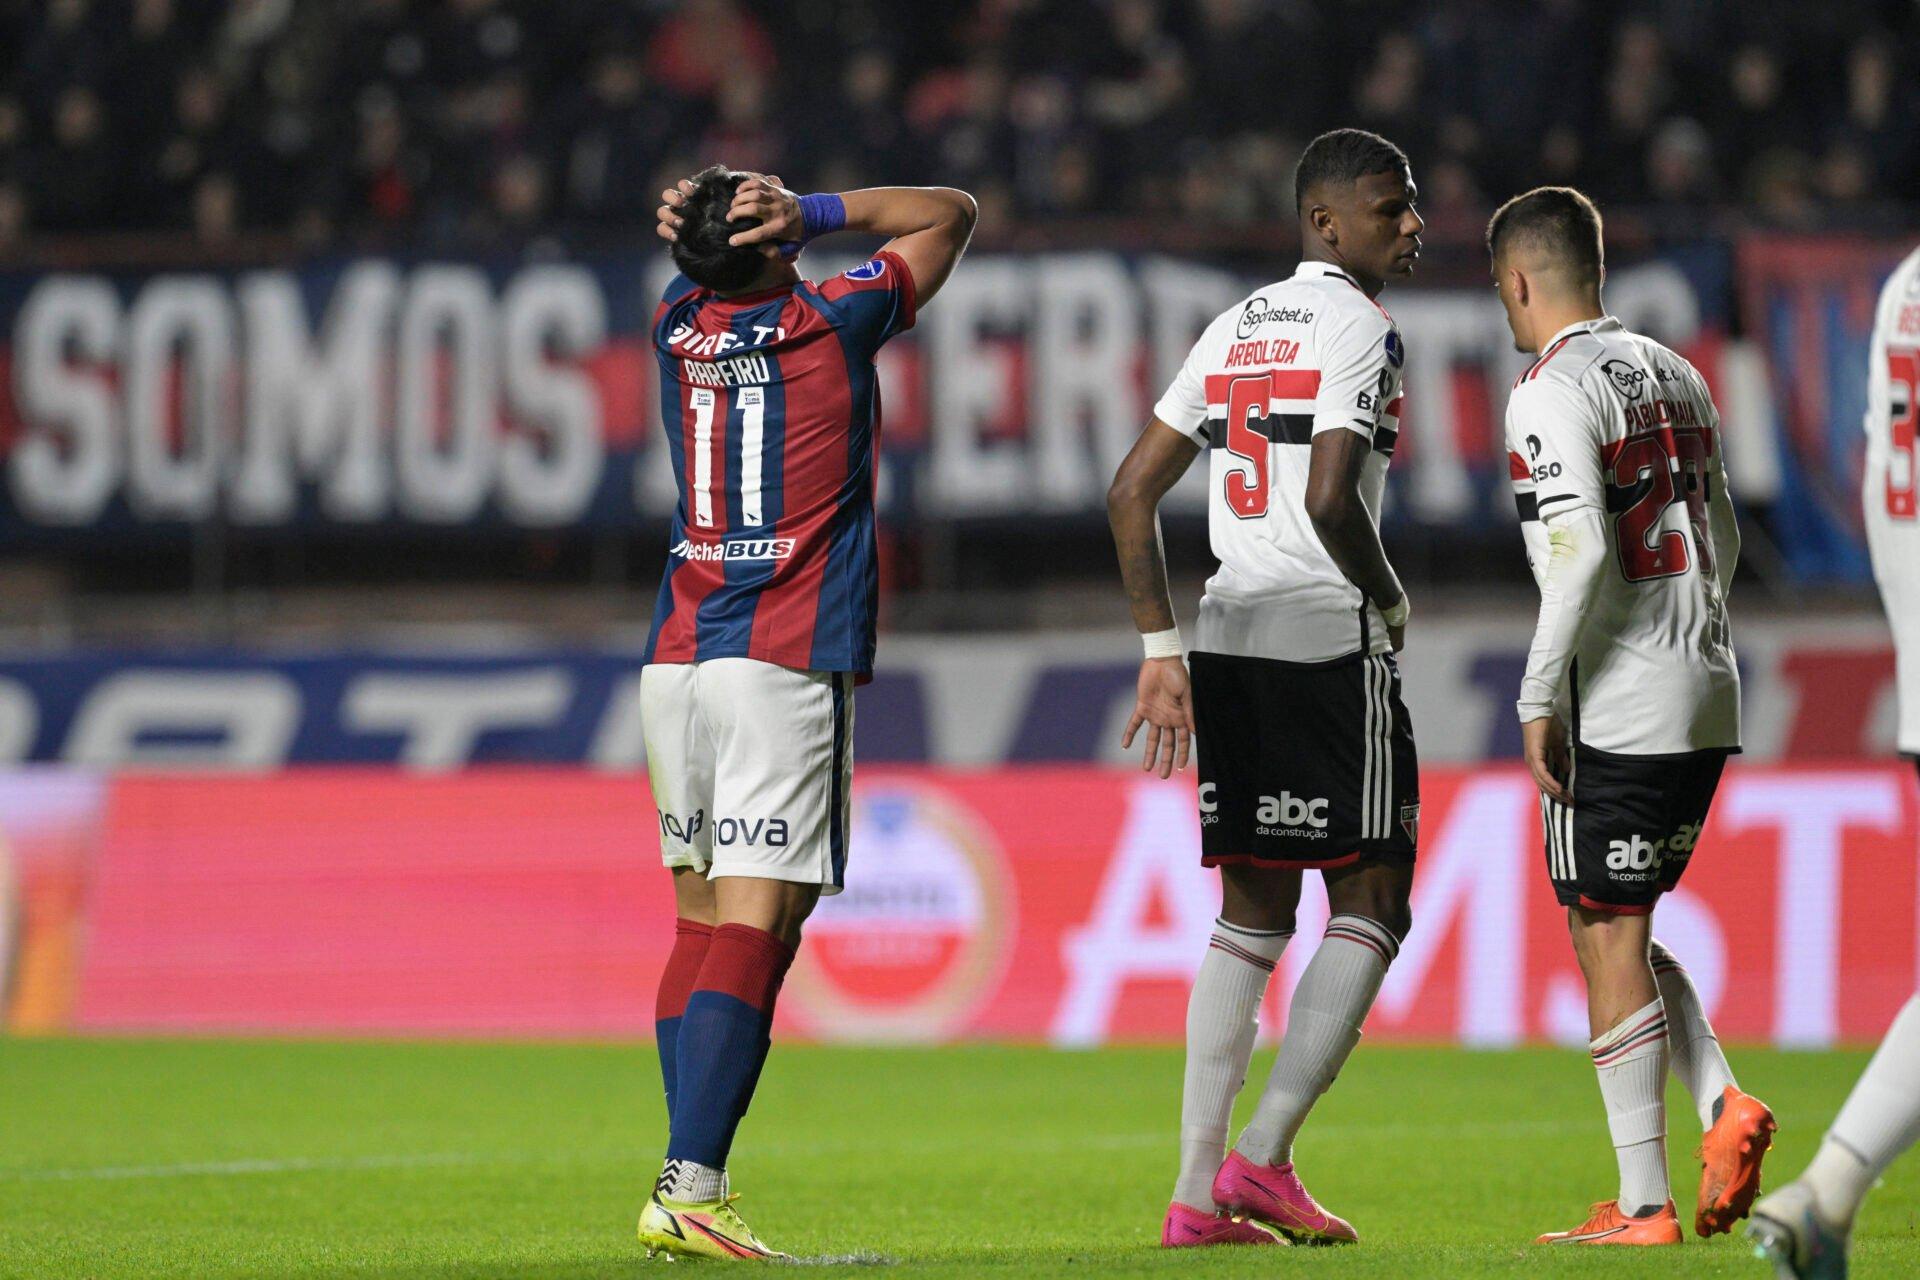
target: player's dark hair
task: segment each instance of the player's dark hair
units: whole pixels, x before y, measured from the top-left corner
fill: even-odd
[[[669,249],[677,268],[695,284],[724,293],[743,289],[764,271],[768,260],[756,246],[732,246],[727,241],[733,235],[759,225],[759,219],[727,219],[727,214],[738,188],[748,175],[723,165],[711,166],[692,177],[693,190],[678,210],[684,221]]]
[[[1485,235],[1489,252],[1496,260],[1506,247],[1520,243],[1542,252],[1568,269],[1578,282],[1598,284],[1602,276],[1604,257],[1602,216],[1593,202],[1581,192],[1569,187],[1546,186],[1530,190],[1507,201],[1492,216]]]
[[[1410,167],[1408,158],[1400,148],[1380,135],[1358,128],[1340,128],[1321,134],[1306,147],[1296,168],[1294,184],[1297,210],[1305,211],[1309,192],[1317,186],[1350,184],[1364,177],[1380,173],[1397,173]]]

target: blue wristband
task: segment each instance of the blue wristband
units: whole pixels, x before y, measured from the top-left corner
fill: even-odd
[[[825,193],[800,196],[798,201],[802,224],[801,242],[805,243],[816,237],[843,229],[846,223],[846,214],[844,202],[839,194]]]

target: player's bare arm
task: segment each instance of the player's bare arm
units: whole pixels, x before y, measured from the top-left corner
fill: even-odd
[[[839,197],[845,211],[844,230],[891,237],[882,248],[900,256],[912,274],[917,302],[923,306],[944,283],[966,249],[977,219],[977,203],[966,191],[937,187],[881,187],[844,192]],[[731,218],[760,219],[760,225],[731,237],[734,245],[791,243],[804,235],[800,197],[780,185],[776,177],[756,177],[742,183],[729,212]]]
[[[1355,431],[1338,430],[1321,432],[1312,441],[1305,503],[1308,516],[1324,548],[1343,573],[1383,611],[1392,609],[1404,600],[1405,593],[1391,566],[1360,493],[1361,470],[1371,451],[1370,440]],[[1397,653],[1404,645],[1404,626],[1388,626],[1392,647]]]
[[[1200,449],[1188,436],[1153,418],[1122,463],[1107,494],[1109,520],[1133,619],[1143,637],[1175,629],[1176,621],[1169,588],[1157,507],[1164,496],[1188,469]],[[1142,724],[1148,727],[1142,767],[1164,778],[1187,766],[1194,723],[1189,677],[1182,658],[1177,654],[1143,659],[1138,683],[1137,703],[1122,738],[1122,748],[1130,748]]]

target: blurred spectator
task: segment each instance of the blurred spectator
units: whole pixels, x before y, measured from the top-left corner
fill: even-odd
[[[777,171],[799,187],[941,180],[970,186],[997,220],[1085,216],[1180,217],[1211,226],[1262,226],[1290,205],[1291,159],[1314,132],[1349,123],[1379,129],[1409,150],[1437,227],[1471,226],[1505,194],[1543,181],[1584,185],[1607,203],[1694,211],[1747,196],[1761,219],[1794,225],[1885,216],[1889,201],[1920,201],[1920,3],[1860,0],[1810,7],[1793,0],[1662,0],[1610,10],[1572,0],[963,0],[945,6],[767,0],[0,0],[0,180],[14,192],[10,235],[168,229],[219,239],[242,229],[290,232],[316,247],[343,236],[436,238],[514,233],[534,210],[552,228],[643,233],[662,176],[718,159]]]
[[[62,91],[54,103],[50,147],[40,150],[28,176],[36,210],[35,222],[46,229],[60,231],[91,231],[107,229],[115,224],[114,192],[119,170],[102,103],[91,87],[73,86]]]
[[[684,98],[712,99],[727,79],[743,74],[765,81],[777,71],[776,49],[764,25],[735,0],[688,0],[676,14],[660,26],[647,52],[647,70],[670,91]]]

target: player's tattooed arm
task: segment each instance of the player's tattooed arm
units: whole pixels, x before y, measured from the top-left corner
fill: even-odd
[[[1151,420],[1122,464],[1108,492],[1108,513],[1132,615],[1143,636],[1166,631],[1177,626],[1168,583],[1157,508],[1161,499],[1187,470],[1200,449],[1191,438],[1156,418]],[[1141,665],[1135,708],[1121,739],[1122,749],[1130,748],[1141,727],[1147,728],[1142,767],[1163,777],[1186,767],[1195,726],[1189,678],[1182,659],[1149,657]]]
[[[1167,577],[1157,506],[1164,496],[1188,469],[1200,448],[1190,437],[1157,419],[1152,419],[1118,469],[1107,496],[1107,510],[1134,622],[1143,635],[1165,630],[1176,625]]]
[[[1401,602],[1405,593],[1382,547],[1379,536],[1359,491],[1361,470],[1372,449],[1370,438],[1357,432],[1343,429],[1322,431],[1312,438],[1305,506],[1314,530],[1336,566],[1382,610]],[[1389,628],[1393,650],[1398,651],[1404,644],[1404,628]]]

